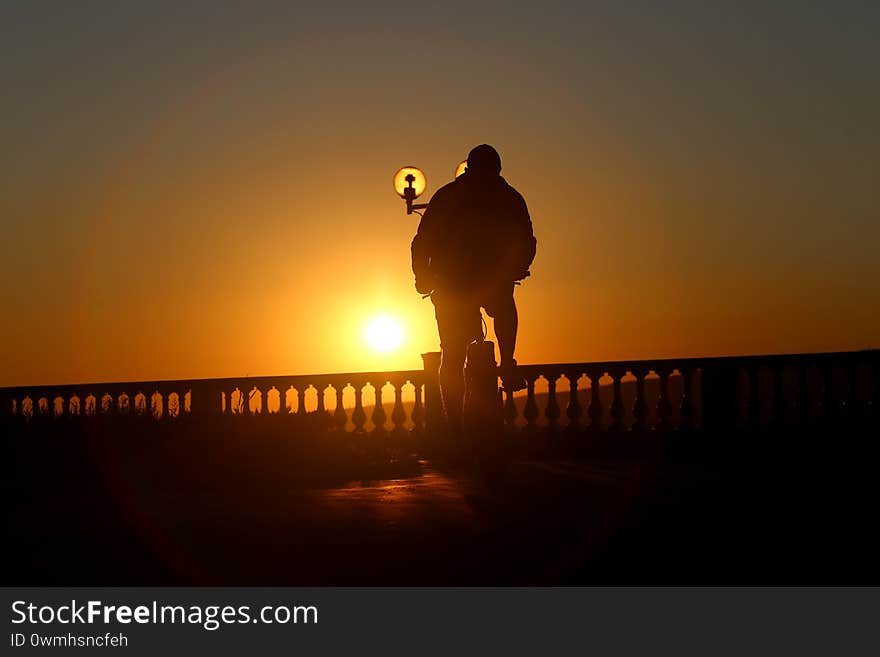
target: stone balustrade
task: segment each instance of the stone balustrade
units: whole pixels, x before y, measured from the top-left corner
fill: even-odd
[[[36,419],[72,419],[87,420],[104,416],[129,416],[168,422],[184,417],[214,416],[274,418],[316,416],[326,419],[327,428],[342,431],[363,432],[367,430],[419,430],[424,424],[424,372],[416,371],[328,374],[305,376],[290,376],[110,383],[25,387],[0,389],[5,417],[18,417],[28,421]]]
[[[509,433],[564,432],[692,431],[806,424],[829,421],[876,422],[878,386],[878,351],[810,354],[522,365],[521,371],[528,384],[526,391],[502,397],[504,423]],[[425,354],[425,370],[288,376],[18,387],[0,389],[3,417],[9,421],[88,419],[121,415],[167,422],[191,416],[259,417],[281,421],[286,417],[316,416],[325,420],[327,429],[342,432],[417,432],[437,429],[443,421],[436,373],[438,354]]]

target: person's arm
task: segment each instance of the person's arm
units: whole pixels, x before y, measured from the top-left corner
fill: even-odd
[[[527,206],[523,197],[517,192],[514,199],[512,211],[514,232],[515,258],[516,271],[514,280],[521,280],[529,276],[529,269],[534,260],[536,253],[536,239],[533,231],[533,227]]]
[[[438,198],[439,193],[432,198],[421,219],[415,236],[411,245],[412,270],[414,274],[416,290],[421,294],[427,294],[433,291],[434,284],[433,278],[430,273],[430,265],[432,250],[436,241],[436,231],[439,224],[439,217],[442,212],[442,199]]]

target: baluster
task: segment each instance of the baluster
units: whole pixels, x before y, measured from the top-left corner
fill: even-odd
[[[352,421],[354,425],[354,433],[361,434],[365,432],[364,427],[367,418],[362,403],[363,383],[358,383],[354,385],[355,395],[355,407],[352,414]]]
[[[809,367],[805,362],[798,367],[797,375],[798,379],[798,393],[797,397],[798,411],[798,418],[801,425],[804,426],[810,422],[810,400],[808,380]]]
[[[851,362],[845,366],[845,370],[847,389],[844,402],[845,408],[845,413],[847,421],[853,424],[858,423],[862,416],[861,411],[858,392],[858,362]]]
[[[846,409],[847,418],[852,424],[857,424],[866,418],[866,407],[865,400],[860,397],[859,392],[859,365],[858,361],[852,360],[845,365],[846,377]]]
[[[305,389],[301,386],[294,389],[297,402],[297,411],[296,415],[303,418],[306,414],[305,401]]]
[[[424,431],[423,423],[425,419],[425,411],[422,399],[423,397],[423,387],[421,383],[417,381],[411,381],[414,385],[414,389],[415,398],[413,408],[411,414],[413,425],[412,434],[419,435]]]
[[[860,406],[860,414],[861,422],[867,427],[870,421],[875,418],[877,401],[880,391],[878,387],[880,384],[875,375],[876,369],[869,361],[862,361],[862,381],[864,385],[862,389],[863,394]]]
[[[262,393],[262,397],[261,410],[262,414],[267,416],[274,415],[276,413],[280,413],[280,400],[279,403],[279,407],[278,411],[273,411],[270,405],[270,396],[273,391],[277,392],[277,387],[273,384],[269,384]],[[280,391],[279,393],[279,401],[280,399]]]
[[[568,404],[566,410],[566,415],[570,422],[566,428],[569,432],[577,432],[579,429],[579,419],[582,413],[582,409],[579,402],[578,387],[578,381],[581,374],[577,372],[567,372],[566,376],[569,382],[569,393]]]
[[[671,422],[672,408],[668,393],[668,384],[670,372],[667,369],[659,368],[655,371],[659,378],[659,394],[657,406],[658,419],[659,421],[658,428],[663,431],[672,429],[672,420]]]
[[[206,384],[202,385],[196,384],[184,390],[181,400],[181,410],[189,415],[195,415],[199,414],[203,415],[219,413],[222,407],[219,398],[219,390]],[[189,396],[189,410],[186,412],[186,399],[187,393]]]
[[[602,431],[602,426],[604,411],[600,396],[600,379],[604,374],[604,370],[595,370],[589,374],[591,384],[591,400],[588,410],[588,414],[591,419],[590,427],[589,428],[591,432],[598,433]]]
[[[536,377],[530,375],[527,379],[527,398],[523,414],[526,421],[525,431],[532,433],[536,431],[536,421],[539,415],[539,410],[535,398],[535,383]]]
[[[375,397],[376,403],[371,418],[375,427],[373,433],[376,435],[381,435],[385,433],[384,425],[387,417],[383,404],[383,395],[382,390],[385,385],[381,383],[375,385]]]
[[[269,411],[268,406],[268,395],[271,387],[262,389],[255,387],[253,393],[254,400],[259,399],[259,410],[254,412],[264,416],[267,415]]]
[[[625,430],[625,408],[622,397],[622,383],[623,373],[620,371],[611,372],[613,379],[613,398],[611,406],[611,410],[612,422],[610,430],[614,432],[620,432]]]
[[[327,414],[324,397],[326,389],[328,386],[326,385],[322,387],[320,384],[315,385],[317,397],[317,409],[316,407],[317,416],[322,420],[326,419]]]
[[[645,378],[648,372],[644,370],[638,370],[630,372],[636,377],[636,397],[634,403],[633,412],[635,420],[634,427],[635,429],[643,431],[648,429],[648,420],[649,410],[645,396]]]
[[[833,383],[834,368],[833,364],[829,362],[825,368],[823,380],[823,394],[822,398],[823,409],[822,418],[825,423],[831,423],[837,418],[837,411],[834,398]]]
[[[783,364],[772,370],[773,382],[773,398],[771,404],[771,420],[773,425],[777,427],[782,427],[785,425],[786,413],[786,402],[784,392],[784,374],[785,368]]]
[[[880,407],[880,372],[877,363],[878,359],[875,352],[874,357],[868,368],[868,377],[870,389],[868,400],[868,407],[866,410],[866,418],[876,422],[878,415],[878,407]]]
[[[679,368],[682,379],[682,397],[680,406],[681,420],[680,431],[688,431],[694,429],[692,390],[692,371],[688,366]]]
[[[746,372],[748,383],[748,391],[746,407],[746,426],[757,428],[760,424],[760,402],[758,386],[758,379],[759,367],[746,365]]]
[[[344,388],[350,385],[346,382],[337,385],[336,390],[336,408],[334,414],[334,424],[337,431],[341,432],[345,432],[348,419],[347,414],[343,406],[343,396]]]
[[[402,401],[402,391],[404,383],[399,380],[393,383],[395,390],[395,401],[391,415],[391,419],[394,427],[392,432],[398,436],[403,436],[406,432],[404,426],[406,419],[406,415]]]
[[[556,432],[558,429],[558,420],[561,414],[556,395],[557,376],[553,374],[547,375],[548,385],[548,401],[545,410],[545,416],[548,421],[548,432]]]

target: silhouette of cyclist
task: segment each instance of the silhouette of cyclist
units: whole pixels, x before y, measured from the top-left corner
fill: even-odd
[[[447,421],[453,431],[460,430],[465,383],[463,373],[468,344],[483,337],[481,307],[493,319],[501,360],[500,366],[503,385],[510,392],[525,387],[525,381],[517,374],[514,354],[518,323],[518,316],[513,294],[515,283],[527,277],[536,252],[536,243],[528,210],[523,197],[501,177],[501,158],[493,147],[483,143],[468,154],[466,171],[455,180],[438,190],[431,199],[412,242],[412,262],[416,290],[421,294],[430,294],[434,304],[442,354],[439,374],[441,393]]]

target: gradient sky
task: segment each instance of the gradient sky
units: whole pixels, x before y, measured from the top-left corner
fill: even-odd
[[[812,2],[732,3],[725,10],[698,2],[663,3],[324,3],[306,10],[289,3],[29,2],[0,5],[0,268],[4,317],[0,331],[0,385],[419,368],[419,353],[438,348],[432,307],[413,290],[408,248],[417,224],[391,190],[391,176],[397,167],[415,163],[428,173],[428,196],[448,180],[471,146],[488,141],[500,150],[507,180],[524,193],[539,242],[533,275],[517,293],[521,314],[520,363],[855,349],[880,346],[880,74],[879,3]],[[408,333],[402,349],[386,356],[365,350],[361,335],[365,322],[378,312],[399,316]]]

